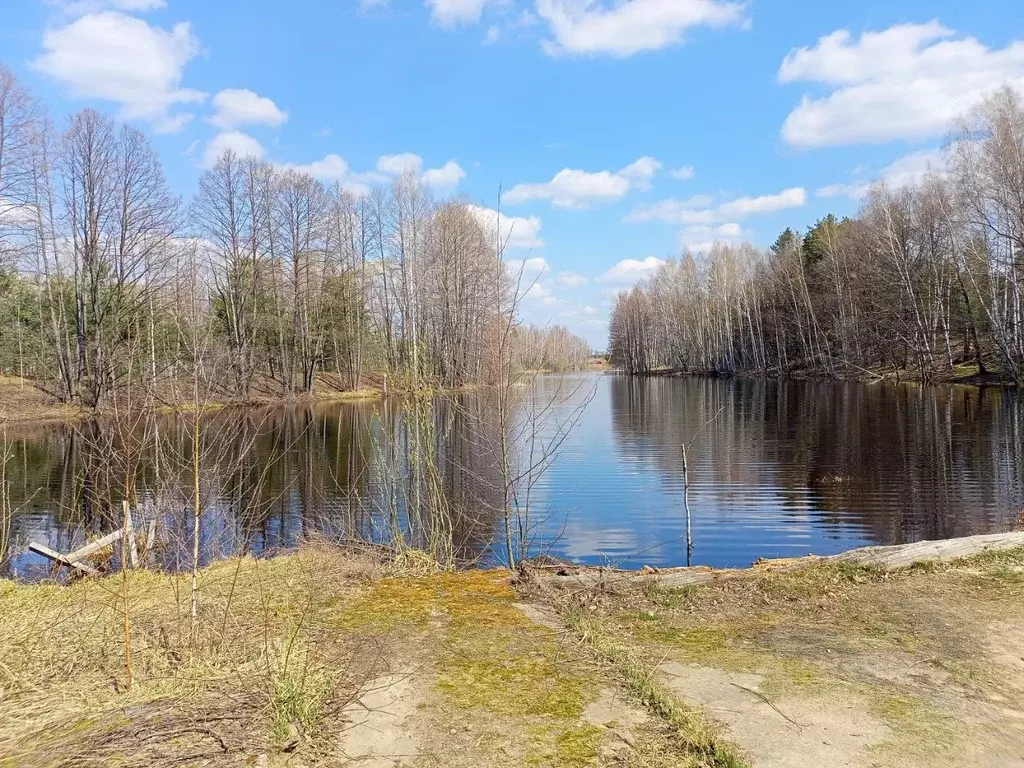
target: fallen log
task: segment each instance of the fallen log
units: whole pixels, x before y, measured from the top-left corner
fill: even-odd
[[[947,562],[991,551],[1024,548],[1024,532],[1009,532],[888,546],[870,546],[827,557],[813,556],[772,560],[762,560],[748,569],[713,569],[706,567],[687,567],[633,571],[595,567],[543,567],[533,570],[536,576],[549,584],[569,588],[613,587],[617,585],[656,584],[665,587],[679,587],[692,586],[738,577],[766,569],[782,570],[802,567],[816,562],[831,561],[847,562],[887,570],[895,570],[910,567],[921,562]]]
[[[1024,547],[1024,531],[979,535],[942,540],[916,542],[904,545],[864,547],[834,556],[832,559],[889,570],[909,567],[920,562],[947,562],[989,551],[996,551]]]

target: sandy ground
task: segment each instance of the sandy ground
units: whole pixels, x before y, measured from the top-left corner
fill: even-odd
[[[61,587],[0,584],[0,766],[358,766],[362,768],[673,766],[780,768],[903,766],[913,768],[1024,766],[1024,549],[890,573],[837,562],[786,570],[760,569],[713,584],[671,589],[637,580],[610,588],[552,588],[535,579],[514,585],[506,572],[408,573],[325,549],[267,561],[231,560],[202,571],[200,623],[189,622],[187,576],[139,573]],[[124,604],[130,617],[133,678],[126,677]]]
[[[904,766],[918,768],[1024,766],[1024,550],[988,554],[946,565],[920,565],[893,573],[830,562],[794,572],[765,570],[715,584],[680,589],[619,586],[610,595],[592,591],[584,598],[595,621],[643,653],[675,696],[714,719],[745,761],[756,768],[782,768]]]

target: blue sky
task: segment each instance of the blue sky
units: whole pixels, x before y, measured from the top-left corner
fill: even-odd
[[[1024,15],[1017,0],[831,2],[692,0],[403,0],[246,0],[6,0],[0,35],[0,58],[43,100],[57,120],[84,106],[96,106],[138,124],[150,133],[174,190],[189,198],[207,154],[224,145],[304,168],[360,191],[410,165],[419,168],[437,196],[458,195],[483,208],[494,208],[500,188],[515,259],[528,259],[528,270],[543,271],[523,306],[526,317],[537,324],[562,323],[604,348],[608,308],[614,295],[687,246],[699,252],[715,239],[769,245],[784,226],[804,228],[826,213],[853,214],[871,179],[902,185],[942,165],[937,150],[949,123],[987,91],[1007,83],[1024,93]]]

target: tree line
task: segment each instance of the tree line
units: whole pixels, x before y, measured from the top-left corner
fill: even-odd
[[[616,299],[609,326],[609,348],[613,361],[630,373],[646,373],[663,367],[703,373],[759,372],[784,375],[798,373],[840,376],[910,370],[927,381],[967,369],[1024,383],[1024,107],[1018,95],[1006,87],[987,98],[953,126],[942,151],[946,168],[929,173],[917,183],[894,189],[881,182],[872,185],[856,218],[824,217],[802,235],[787,228],[767,251],[748,245],[717,244],[700,259],[688,252],[662,265],[652,277]]]
[[[452,387],[501,380],[501,367],[516,364],[562,370],[582,368],[584,342],[561,328],[531,329],[520,323],[517,310],[527,287],[503,258],[506,234],[461,200],[434,201],[412,172],[361,196],[300,171],[226,151],[201,176],[194,199],[185,202],[170,190],[159,158],[142,132],[94,110],[80,111],[59,130],[10,70],[0,66],[0,371],[37,380],[61,400],[100,408],[128,389],[168,396],[200,377],[223,397],[310,395],[325,383],[343,390],[386,381],[394,388]]]

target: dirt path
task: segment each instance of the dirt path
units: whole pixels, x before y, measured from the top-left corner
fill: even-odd
[[[796,569],[762,569],[720,582],[677,588],[619,582],[610,590],[589,590],[575,597],[602,628],[657,666],[659,679],[681,703],[707,713],[753,768],[815,768],[822,766],[933,768],[999,768],[1024,766],[1024,549],[985,553],[949,564],[924,564],[892,573],[834,560]]]

